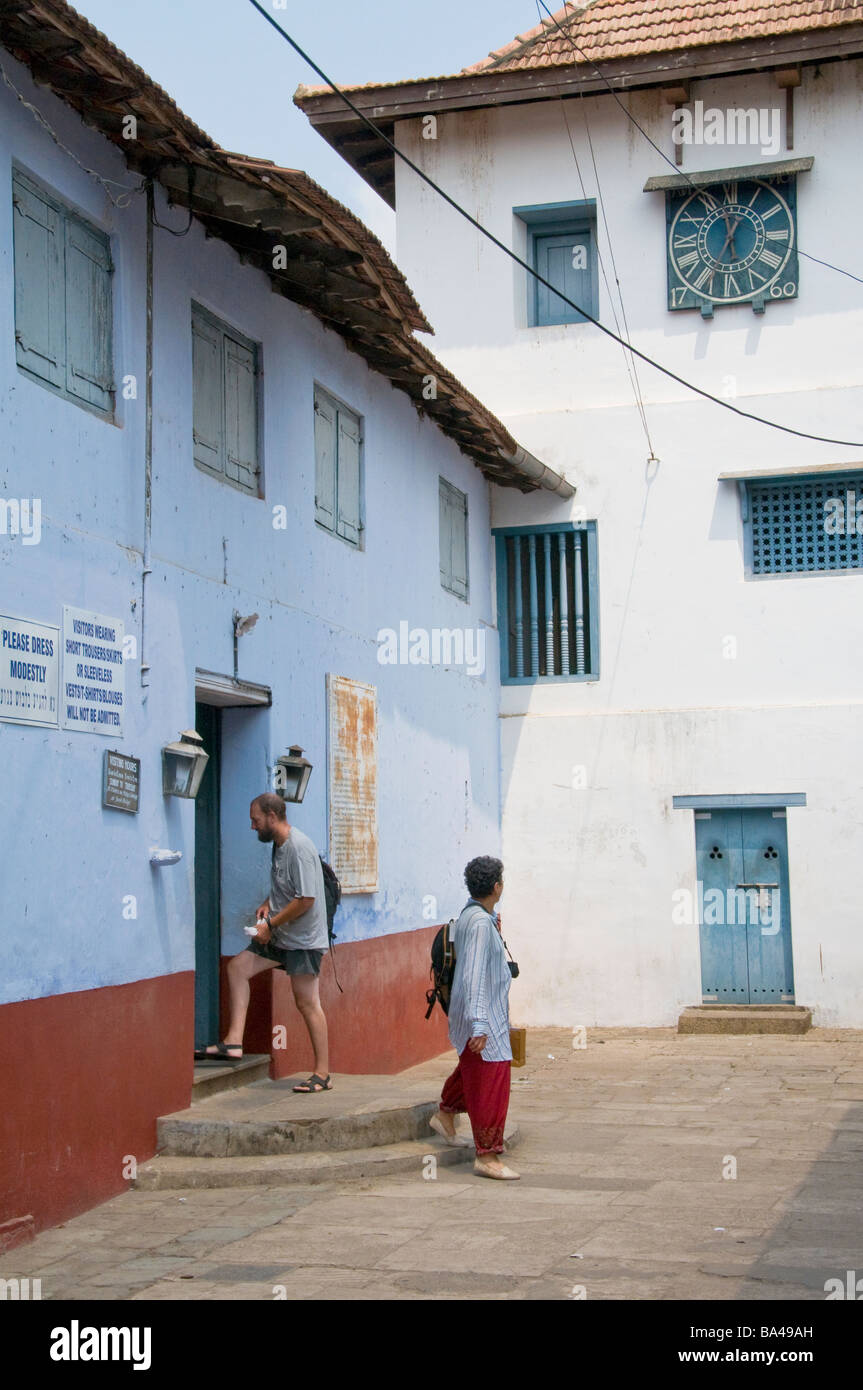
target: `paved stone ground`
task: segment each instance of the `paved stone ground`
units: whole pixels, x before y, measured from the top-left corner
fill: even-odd
[[[289,1299],[569,1299],[580,1285],[588,1299],[825,1299],[825,1280],[863,1269],[863,1032],[815,1030],[801,1037],[678,1036],[673,1030],[591,1030],[582,1051],[563,1030],[530,1030],[527,1067],[514,1072],[512,1114],[523,1136],[512,1162],[524,1173],[521,1183],[498,1184],[474,1176],[469,1168],[439,1169],[436,1179],[404,1175],[337,1185],[127,1193],[3,1256],[2,1276],[41,1277],[43,1299],[272,1300],[280,1287]],[[451,1054],[403,1075],[412,1092],[419,1076],[428,1080],[429,1099],[452,1063]]]

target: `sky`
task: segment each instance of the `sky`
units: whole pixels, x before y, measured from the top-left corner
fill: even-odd
[[[183,111],[225,149],[271,159],[284,166],[303,169],[364,220],[392,251],[395,241],[394,213],[331,149],[292,102],[298,83],[316,84],[320,81],[247,0],[73,0],[74,7],[161,85]],[[387,81],[452,73],[477,61],[538,23],[537,0],[352,0],[329,0],[315,5],[292,0],[260,0],[272,8],[273,16],[338,84]]]

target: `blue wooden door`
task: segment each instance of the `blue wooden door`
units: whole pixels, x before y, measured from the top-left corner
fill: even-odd
[[[219,982],[221,939],[220,858],[220,791],[221,711],[212,705],[195,704],[195,727],[201,736],[209,758],[195,802],[195,929],[196,948],[195,979],[195,1047],[200,1048],[219,1041]]]
[[[696,812],[696,853],[703,998],[704,1002],[780,1004],[794,1002],[786,822],[784,810],[752,809]]]

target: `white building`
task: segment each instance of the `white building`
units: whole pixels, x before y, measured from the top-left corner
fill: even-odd
[[[522,967],[517,1006],[523,1022],[564,1025],[673,1025],[684,1007],[708,1001],[808,1005],[818,1025],[863,1026],[859,892],[863,554],[863,270],[859,234],[863,188],[855,171],[863,112],[863,29],[859,4],[682,4],[675,0],[597,0],[565,11],[473,68],[443,79],[350,89],[352,100],[457,202],[575,303],[701,392],[827,443],[746,420],[637,360],[534,280],[450,207],[329,91],[301,89],[296,99],[319,130],[397,208],[398,260],[436,328],[435,352],[525,445],[578,487],[571,502],[539,491],[525,502],[494,487],[502,661],[501,740],[506,929]],[[520,605],[512,575],[521,566]]]

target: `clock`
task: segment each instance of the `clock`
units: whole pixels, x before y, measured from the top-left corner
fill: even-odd
[[[750,303],[758,313],[767,302],[798,297],[798,267],[796,221],[796,187],[794,175],[775,175],[772,179],[744,178],[726,180],[691,191],[688,187],[667,192],[668,308],[672,310],[699,308],[709,317],[715,306]]]

